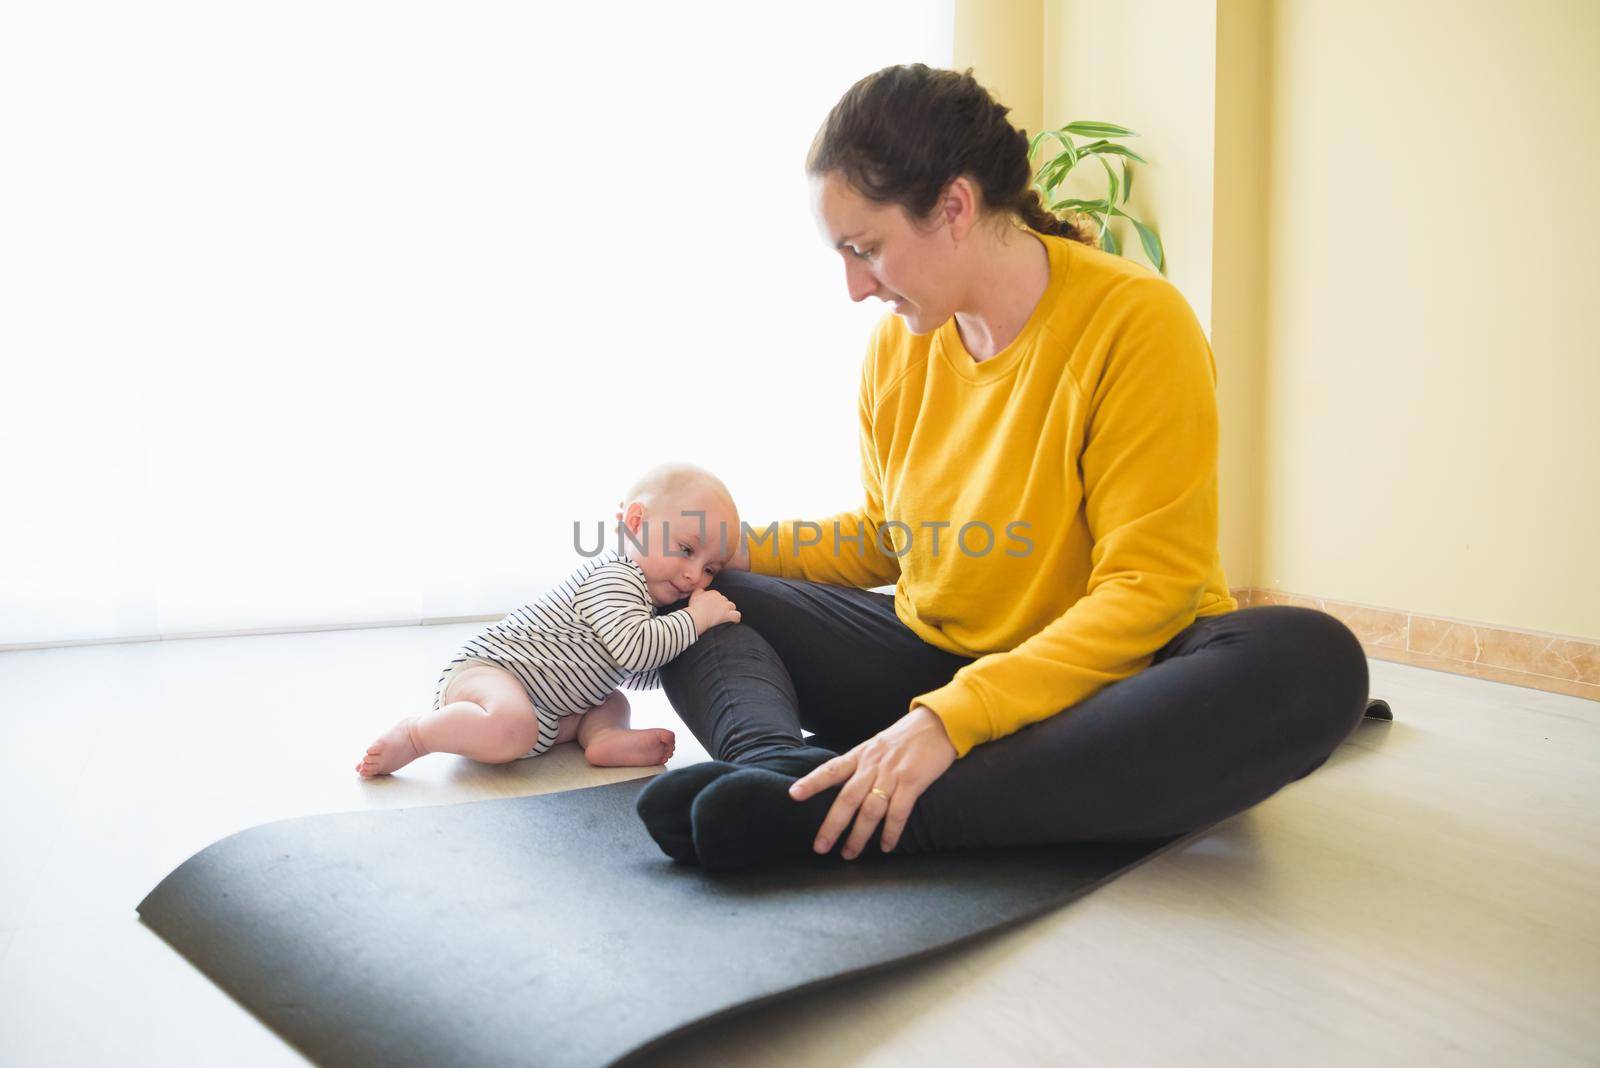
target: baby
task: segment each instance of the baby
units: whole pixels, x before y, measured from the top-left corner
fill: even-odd
[[[724,483],[706,470],[686,464],[663,464],[646,473],[631,489],[619,518],[625,531],[556,587],[470,639],[444,669],[431,711],[402,720],[370,745],[355,770],[364,778],[391,773],[428,752],[448,752],[495,764],[538,755],[557,744],[576,739],[590,764],[602,766],[649,766],[663,764],[673,753],[675,736],[667,729],[629,730],[629,704],[617,686],[644,689],[659,686],[658,670],[717,624],[741,620],[734,604],[706,586],[737,549],[740,529],[737,510]],[[688,607],[659,616],[656,610],[688,598]]]

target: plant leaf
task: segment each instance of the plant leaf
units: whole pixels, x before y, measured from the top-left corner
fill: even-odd
[[[1081,120],[1068,123],[1060,130],[1085,136],[1139,136],[1136,132],[1111,123]]]
[[[1102,249],[1114,255],[1121,255],[1121,246],[1114,232],[1109,228],[1109,216],[1100,234]]]
[[[1114,214],[1128,219],[1136,228],[1147,257],[1160,273],[1165,274],[1164,250],[1159,237],[1156,232],[1129,214],[1119,209],[1112,208]]]
[[[1076,148],[1069,143],[1063,146],[1062,150],[1041,165],[1034,178],[1037,182],[1045,173],[1048,168],[1055,167],[1060,169],[1062,176],[1079,162],[1080,154]],[[1060,178],[1058,176],[1055,181],[1059,182]]]
[[[1071,160],[1063,154],[1058,154],[1039,167],[1034,176],[1034,181],[1042,186],[1046,184],[1057,171],[1069,170],[1072,164]]]
[[[1096,142],[1100,147],[1095,150],[1097,154],[1113,155],[1143,163],[1148,163],[1143,157],[1124,146],[1108,142]]]
[[[1117,175],[1109,162],[1103,157],[1098,155],[1095,157],[1107,173],[1109,185],[1108,203],[1113,205],[1117,202],[1119,185]]]
[[[1130,220],[1138,231],[1146,256],[1161,274],[1165,274],[1164,251],[1158,235],[1144,224],[1129,216]]]
[[[1100,213],[1111,210],[1111,206],[1104,200],[1087,200],[1079,198],[1067,198],[1051,204],[1048,209],[1054,212],[1058,212],[1062,210],[1070,210],[1093,213]]]
[[[1047,198],[1054,194],[1055,190],[1060,186],[1072,169],[1075,161],[1063,153],[1042,168],[1034,181],[1044,193]]]
[[[1053,135],[1062,146],[1063,152],[1070,157],[1075,166],[1081,158],[1081,151],[1072,138],[1059,131],[1054,131]]]
[[[1104,250],[1122,256],[1122,245],[1110,225],[1116,216],[1127,218],[1135,228],[1146,256],[1159,273],[1165,274],[1164,248],[1156,231],[1116,206],[1128,203],[1134,186],[1134,163],[1148,164],[1144,157],[1122,145],[1113,143],[1105,138],[1140,136],[1134,131],[1112,123],[1080,120],[1035,136],[1029,143],[1030,160],[1048,138],[1053,137],[1063,147],[1061,151],[1041,165],[1033,179],[1048,201],[1074,167],[1086,157],[1093,156],[1107,173],[1108,196],[1097,200],[1074,197],[1063,198],[1048,204],[1051,212],[1073,211],[1089,215],[1099,224],[1097,239]],[[1075,144],[1069,134],[1096,139],[1082,145]],[[1106,157],[1120,157],[1120,173]]]

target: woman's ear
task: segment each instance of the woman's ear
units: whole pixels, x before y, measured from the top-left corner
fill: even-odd
[[[975,225],[981,205],[979,190],[969,177],[962,175],[955,178],[946,186],[937,209],[940,222],[949,227],[952,240],[957,243],[965,239]]]

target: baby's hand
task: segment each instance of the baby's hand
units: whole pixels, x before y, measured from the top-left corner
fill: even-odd
[[[697,636],[713,627],[725,622],[740,622],[741,616],[734,604],[718,591],[706,589],[695,591],[691,594],[688,609],[696,624]]]

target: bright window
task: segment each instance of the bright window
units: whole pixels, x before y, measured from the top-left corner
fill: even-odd
[[[557,14],[529,4],[37,4],[14,11],[0,45],[0,288],[5,418],[0,423],[0,646],[475,616],[505,612],[574,565],[572,522],[607,518],[632,477],[663,458],[691,459],[724,475],[750,521],[826,514],[856,504],[855,386],[865,340],[882,307],[848,302],[840,261],[821,241],[810,214],[800,162],[827,108],[856,77],[893,61],[950,62],[950,5],[909,1],[886,3],[569,5]]]

